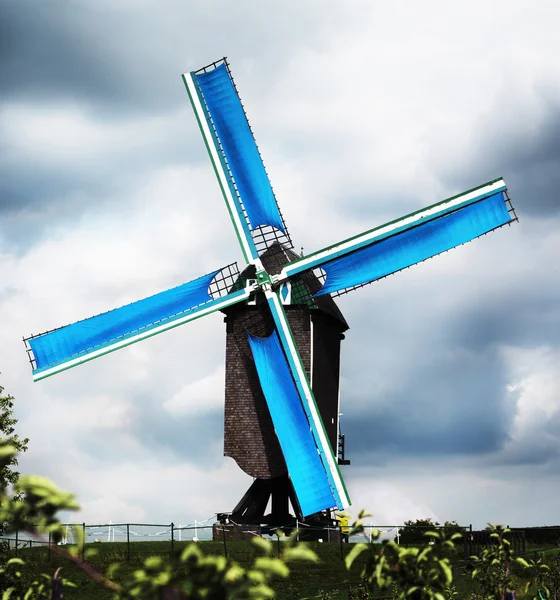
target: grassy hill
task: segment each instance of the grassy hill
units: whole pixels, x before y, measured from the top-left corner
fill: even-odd
[[[324,543],[313,542],[308,545],[319,555],[320,563],[313,565],[305,564],[300,568],[296,565],[291,570],[289,581],[281,580],[276,586],[278,599],[347,599],[351,588],[356,593],[360,580],[360,573],[365,561],[364,555],[355,562],[350,572],[345,569],[343,558],[352,548],[354,544]],[[62,566],[62,576],[76,583],[78,588],[65,590],[65,599],[86,600],[110,600],[113,594],[101,584],[94,581],[78,567],[51,550],[50,557],[46,547],[20,549],[19,556],[27,562],[26,577],[44,572],[53,573]],[[88,559],[88,565],[103,575],[110,564],[117,562],[122,563],[122,569],[113,580],[118,583],[123,576],[139,568],[148,556],[170,557],[170,542],[154,541],[131,543],[128,550],[126,542],[107,542],[87,544],[86,549],[96,549],[97,555]],[[465,570],[466,561],[459,555],[454,564],[454,585],[457,592],[456,600],[467,597],[474,589],[474,584]],[[227,546],[228,557],[244,566],[249,566],[256,555],[253,546],[245,541],[228,541]],[[203,541],[198,543],[205,554],[224,555],[224,546],[222,542]],[[194,542],[174,542],[174,553],[179,554],[186,545]],[[545,554],[554,555],[558,553],[558,548],[545,550]],[[389,597],[385,592],[378,597]],[[279,549],[275,543],[275,554]],[[537,552],[536,547],[528,551]]]

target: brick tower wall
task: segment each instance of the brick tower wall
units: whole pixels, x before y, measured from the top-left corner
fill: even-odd
[[[286,474],[287,469],[258,378],[247,338],[247,331],[259,336],[270,335],[273,327],[267,307],[243,306],[228,309],[226,319],[226,362],[224,454],[236,460],[240,468],[252,477],[267,479]],[[319,311],[302,306],[284,306],[307,376],[311,378],[311,342],[313,337],[314,368],[312,385],[329,440],[336,456],[338,425],[338,387],[341,327],[337,321]]]

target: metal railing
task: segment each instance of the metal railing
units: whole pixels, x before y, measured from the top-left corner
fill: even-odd
[[[118,523],[96,524],[65,524],[65,533],[60,541],[55,542],[50,536],[42,538],[23,532],[16,532],[0,538],[0,543],[14,556],[27,552],[47,554],[50,560],[53,546],[75,545],[80,537],[83,541],[80,553],[83,557],[86,547],[97,547],[101,551],[112,551],[118,553],[120,560],[130,560],[132,556],[154,554],[173,554],[184,547],[188,542],[219,542],[221,552],[228,556],[230,547],[237,551],[254,537],[259,535],[276,543],[279,554],[283,539],[274,533],[270,534],[262,533],[261,528],[215,522],[215,517],[203,521],[196,521],[187,525],[173,524]],[[429,530],[463,531],[463,539],[458,541],[457,545],[465,560],[493,543],[487,530],[473,530],[472,525],[451,527],[430,525],[424,526],[380,525],[366,524],[361,534],[349,536],[349,527],[340,525],[333,527],[311,527],[305,523],[296,521],[286,530],[299,529],[298,539],[312,541],[316,548],[319,544],[340,544],[341,558],[344,554],[343,544],[361,542],[381,542],[391,539],[402,546],[416,546],[431,543],[423,534]],[[560,547],[560,527],[512,528],[510,540],[514,554],[521,555],[538,550]],[[81,536],[76,536],[76,528],[81,531]],[[374,531],[380,532],[378,538],[374,535]]]

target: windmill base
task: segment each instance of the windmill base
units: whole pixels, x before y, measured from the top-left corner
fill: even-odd
[[[290,478],[286,475],[271,479],[256,479],[231,513],[217,513],[218,522],[214,526],[213,536],[215,540],[228,539],[245,539],[258,535],[269,535],[280,529],[287,535],[297,527],[300,531],[300,539],[332,541],[340,541],[341,532],[338,521],[332,518],[330,511],[325,511],[303,518]],[[269,503],[271,508],[270,512],[266,513]],[[290,513],[290,504],[295,514]]]

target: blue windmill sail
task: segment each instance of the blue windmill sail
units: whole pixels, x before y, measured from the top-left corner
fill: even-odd
[[[209,287],[212,281],[221,270],[220,269],[197,279],[136,302],[45,333],[26,340],[33,354],[35,365],[33,373],[35,380],[40,379],[157,334],[248,298],[249,290],[243,289],[215,299],[209,295]]]
[[[268,289],[264,292],[278,333],[279,342],[290,370],[302,405],[309,424],[316,448],[320,457],[334,497],[336,507],[342,510],[350,506],[350,499],[339,469],[338,462],[328,440],[322,418],[320,413],[304,367],[289,323],[278,293]]]
[[[182,75],[223,194],[247,262],[257,258],[260,250],[276,241],[292,246],[267,174],[242,104],[230,74],[227,63],[223,62],[218,66]],[[270,236],[263,232],[262,227],[278,232]]]
[[[387,224],[365,232],[288,264],[283,269],[279,281],[319,267],[326,273],[326,283],[315,295],[329,294],[371,282],[467,242],[515,220],[513,209],[508,209],[505,183],[501,178]]]
[[[361,284],[368,283],[423,261],[474,239],[512,221],[504,201],[502,191],[490,197],[446,215],[380,241],[355,253],[320,265],[326,274],[326,283],[316,295],[326,294]]]
[[[253,229],[261,225],[270,225],[284,232],[284,227],[268,176],[266,172],[255,141],[241,103],[225,64],[222,64],[215,69],[196,75],[196,79],[225,155],[235,183]]]
[[[249,337],[249,341],[261,385],[297,498],[304,516],[335,507],[337,505],[330,487],[328,477],[320,457],[288,365],[280,344],[277,333],[273,332],[268,338]]]

